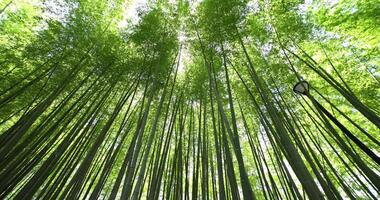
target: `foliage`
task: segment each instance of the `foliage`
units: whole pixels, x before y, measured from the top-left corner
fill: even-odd
[[[167,1],[75,0],[9,0],[2,0],[0,4],[0,199],[283,199],[380,199],[380,108],[380,94],[378,1],[325,1],[239,0]],[[310,92],[305,95],[296,94],[291,90],[296,83],[305,80],[310,84]]]

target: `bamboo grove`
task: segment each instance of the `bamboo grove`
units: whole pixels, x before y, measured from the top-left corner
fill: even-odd
[[[365,1],[354,0],[338,1],[259,0],[145,1],[111,0],[0,0],[0,199],[235,199],[380,199],[380,119],[379,4],[375,0]],[[310,93],[305,95],[293,93],[293,86],[299,81],[308,81]]]

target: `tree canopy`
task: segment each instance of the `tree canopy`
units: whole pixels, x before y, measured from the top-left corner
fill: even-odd
[[[380,199],[380,66],[379,3],[375,0],[316,1],[280,0],[160,0],[0,0],[0,199],[247,199]]]

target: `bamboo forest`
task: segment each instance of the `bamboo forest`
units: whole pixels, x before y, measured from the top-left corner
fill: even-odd
[[[321,199],[354,200],[380,199],[380,0],[0,0],[0,199],[70,199],[122,199],[220,200],[302,199],[317,200]]]

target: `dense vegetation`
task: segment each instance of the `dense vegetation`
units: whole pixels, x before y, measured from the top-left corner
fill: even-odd
[[[335,1],[263,0],[139,1],[123,0],[0,0],[0,199],[248,199],[380,199],[380,22],[380,3],[375,0],[364,1],[354,0]],[[301,80],[310,83],[310,92],[305,95],[293,93],[293,86]]]

